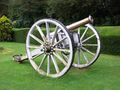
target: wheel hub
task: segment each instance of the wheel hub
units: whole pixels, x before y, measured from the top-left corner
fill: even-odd
[[[50,46],[46,46],[45,48],[45,52],[48,53],[52,52],[51,51],[51,47]]]
[[[51,44],[48,43],[44,45],[43,50],[44,48],[44,53],[47,53],[48,54],[53,52],[53,48]]]
[[[80,41],[77,46],[77,47],[82,48],[83,46],[84,45],[80,42],[82,41]]]

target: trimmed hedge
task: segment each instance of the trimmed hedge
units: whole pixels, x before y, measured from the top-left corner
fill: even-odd
[[[107,54],[120,55],[120,36],[107,36],[105,37],[101,37],[101,41],[102,45],[101,44],[102,48],[102,51],[100,52]]]
[[[102,53],[116,55],[120,55],[120,26],[106,26],[102,27],[96,27],[98,32],[99,32],[101,40],[101,47],[102,47],[101,51]]]
[[[107,54],[120,55],[120,26],[106,26],[102,27],[96,27],[98,32],[99,32],[101,40],[101,45],[102,49],[101,47],[101,52]],[[16,42],[25,43],[26,41],[26,37],[29,30],[29,28],[25,28],[17,29],[15,27],[14,32],[14,41]]]
[[[29,28],[19,28],[21,29],[14,28],[14,33],[13,37],[15,42],[25,43],[26,41],[27,34],[29,30]]]

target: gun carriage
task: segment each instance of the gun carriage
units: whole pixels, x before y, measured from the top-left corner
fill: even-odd
[[[65,26],[60,22],[56,20],[52,19],[43,19],[36,22],[33,25],[30,29],[27,35],[26,42],[26,55],[22,56],[23,55],[15,55],[14,58],[15,61],[22,62],[25,60],[29,60],[32,66],[39,74],[55,78],[62,76],[69,70],[71,66],[78,68],[85,68],[93,64],[97,59],[100,53],[100,38],[96,30],[92,25],[93,21],[93,19],[90,15],[89,17],[69,25]]]

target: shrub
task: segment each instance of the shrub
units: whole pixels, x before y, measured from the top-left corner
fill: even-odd
[[[10,22],[10,18],[9,20],[6,16],[3,15],[0,19],[0,41],[11,41],[12,39],[12,30],[13,26],[11,20]]]

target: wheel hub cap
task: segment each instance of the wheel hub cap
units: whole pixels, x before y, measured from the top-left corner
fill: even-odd
[[[53,48],[52,45],[47,43],[47,44],[44,45],[44,53],[52,53],[53,52]]]

